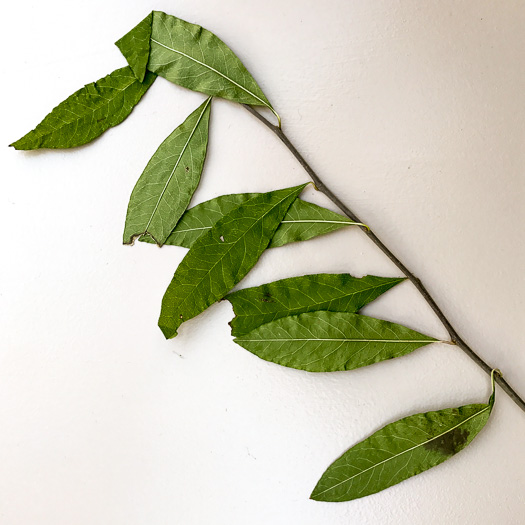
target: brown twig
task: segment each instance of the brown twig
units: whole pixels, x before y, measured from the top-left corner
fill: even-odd
[[[386,246],[369,227],[362,227],[363,231],[411,282],[424,298],[446,329],[453,343],[466,353],[473,361],[489,375],[494,368],[485,362],[460,336],[422,283]],[[328,197],[333,203],[337,205],[344,214],[354,222],[363,223],[361,219],[354,213],[327,187],[290,141],[280,127],[274,125],[251,106],[243,105],[246,109],[268,128],[276,134],[298,161],[308,174],[319,191]],[[525,412],[525,402],[500,374],[496,374],[495,378],[497,383],[520,408]]]

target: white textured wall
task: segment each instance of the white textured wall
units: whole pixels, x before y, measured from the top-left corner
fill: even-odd
[[[233,313],[228,303],[220,303],[183,327],[177,339],[165,341],[156,325],[162,295],[185,249],[120,245],[128,195],[154,149],[204,98],[159,79],[127,121],[88,146],[69,151],[22,153],[4,147],[36,125],[52,107],[83,85],[125,64],[113,42],[155,8],[201,24],[220,35],[239,55],[283,117],[285,131],[334,190],[355,209],[426,284],[466,339],[525,395],[525,245],[523,239],[525,183],[525,4],[517,1],[420,1],[188,0],[184,1],[14,1],[4,11],[1,37],[3,53],[0,201],[3,249],[0,282],[0,523],[10,525],[308,524],[521,524],[525,510],[525,416],[500,390],[490,423],[470,447],[439,467],[374,496],[346,504],[310,502],[308,495],[323,471],[344,450],[384,424],[411,413],[486,400],[489,394],[489,378],[455,347],[435,344],[403,358],[347,373],[308,374],[263,362],[234,344],[227,328]],[[226,192],[263,191],[304,182],[305,175],[277,139],[240,107],[218,99],[212,108],[211,141],[204,177],[194,203]],[[398,273],[359,231],[349,230],[266,253],[241,286],[249,286],[288,276],[325,271],[394,275]],[[443,338],[444,330],[408,282],[369,307],[368,312]],[[310,188],[306,198],[328,204]]]

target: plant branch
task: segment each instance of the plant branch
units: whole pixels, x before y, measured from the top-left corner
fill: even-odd
[[[466,353],[472,360],[490,376],[494,368],[485,362],[461,337],[442,311],[423,284],[390,250],[377,236],[372,230],[362,226],[363,232],[370,238],[393,263],[412,283],[420,293],[446,329],[453,343]],[[268,128],[273,131],[295,157],[311,178],[318,190],[329,198],[333,203],[337,205],[344,214],[354,222],[363,223],[361,219],[344,204],[323,182],[290,141],[280,127],[274,125],[251,106],[243,105],[247,110]],[[525,412],[525,402],[500,374],[496,374],[495,379],[498,384],[518,406]]]

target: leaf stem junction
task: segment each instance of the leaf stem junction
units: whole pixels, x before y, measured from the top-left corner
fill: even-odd
[[[329,189],[298,151],[283,131],[280,126],[275,126],[251,106],[243,105],[247,110],[274,133],[284,144],[312,179],[316,188],[338,206],[343,213],[354,222],[363,224],[361,228],[369,238],[413,284],[434,312],[449,334],[452,343],[459,347],[466,354],[499,385],[506,394],[525,412],[525,402],[497,370],[482,359],[461,337],[430,294],[419,278],[417,278],[379,238],[368,226]],[[498,372],[493,373],[494,369]]]

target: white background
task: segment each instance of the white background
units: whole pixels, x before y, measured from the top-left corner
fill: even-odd
[[[3,12],[2,39],[3,58],[0,201],[3,246],[0,279],[0,523],[8,525],[313,524],[520,524],[525,512],[525,415],[500,390],[490,422],[470,447],[442,465],[374,496],[342,504],[312,502],[307,498],[325,468],[346,449],[390,421],[417,412],[487,400],[490,390],[488,377],[457,348],[437,343],[403,358],[347,373],[310,374],[263,362],[233,343],[227,325],[233,314],[228,302],[218,304],[182,327],[178,338],[166,342],[156,325],[161,297],[186,249],[120,244],[127,203],[135,181],[160,142],[205,98],[159,78],[128,119],[91,144],[71,151],[17,152],[5,146],[29,131],[57,104],[85,83],[96,80],[126,63],[113,43],[155,8],[210,28],[235,50],[282,116],[284,130],[326,181],[424,282],[465,339],[525,395],[524,274],[525,5],[521,2],[319,1],[180,0],[75,2],[54,0],[11,3]],[[241,107],[218,99],[213,103],[209,155],[195,203],[229,192],[270,190],[305,182],[306,175],[277,139]],[[266,253],[241,287],[306,273],[339,272],[393,276],[399,273],[360,231],[350,229]],[[405,282],[368,308],[367,313],[405,324],[438,338],[447,334],[411,285]],[[304,197],[327,206],[326,201],[309,188]]]

